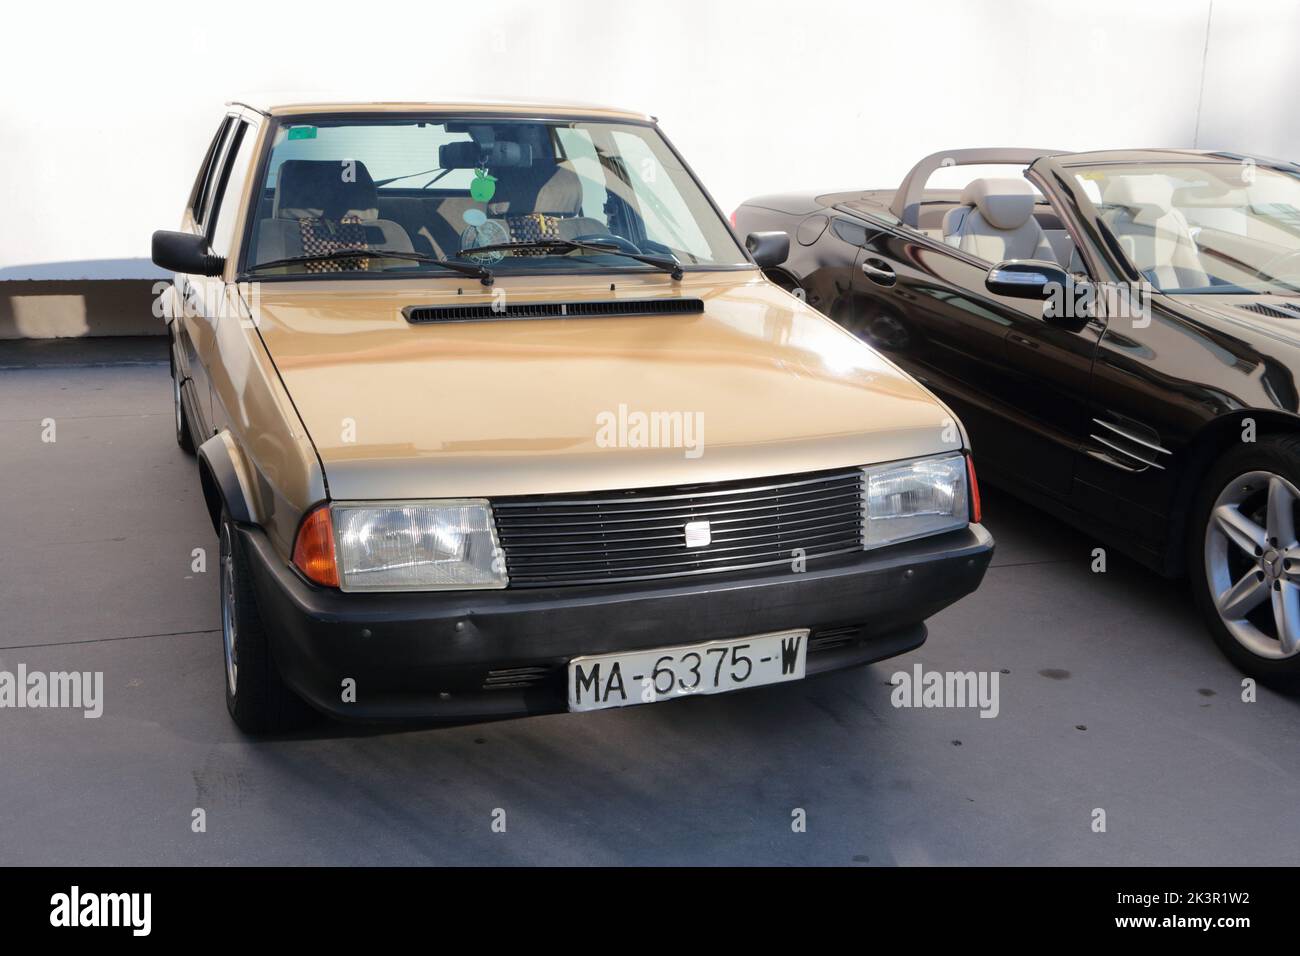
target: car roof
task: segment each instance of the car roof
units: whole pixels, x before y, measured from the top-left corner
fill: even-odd
[[[379,100],[367,101],[352,101],[336,99],[318,99],[302,100],[290,98],[240,97],[227,105],[243,106],[269,116],[303,115],[310,114],[397,113],[425,112],[442,113],[474,113],[537,117],[584,117],[641,122],[655,122],[655,117],[638,111],[588,103],[522,99],[500,100],[487,100],[467,98],[448,98],[426,101]]]

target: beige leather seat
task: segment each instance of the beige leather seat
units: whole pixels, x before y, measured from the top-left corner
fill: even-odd
[[[1032,259],[1056,261],[1052,246],[1034,217],[1035,193],[1028,183],[1021,179],[1005,178],[979,178],[970,182],[961,193],[959,206],[949,211],[944,218],[943,227],[944,241],[954,247],[990,262],[1012,259]]]
[[[255,261],[264,262],[336,249],[385,249],[407,252],[413,251],[410,237],[400,224],[379,218],[377,190],[370,174],[362,162],[346,169],[339,161],[287,160],[278,169],[271,217],[259,223]],[[346,263],[335,263],[320,271],[336,271],[346,267]]]
[[[1131,262],[1152,284],[1162,289],[1203,287],[1210,284],[1184,214],[1172,205],[1172,184],[1163,175],[1118,175],[1107,182],[1101,197],[1104,205],[1110,207],[1101,215]]]

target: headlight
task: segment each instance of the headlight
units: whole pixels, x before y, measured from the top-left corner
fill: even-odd
[[[863,544],[866,549],[962,527],[969,522],[966,459],[961,453],[864,468]]]
[[[504,588],[508,582],[503,557],[497,544],[490,504],[481,498],[381,505],[333,504],[332,509],[342,591],[372,591]]]

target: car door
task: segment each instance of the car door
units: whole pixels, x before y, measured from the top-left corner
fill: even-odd
[[[207,241],[210,254],[227,260],[235,247],[234,240],[239,218],[238,214],[256,136],[253,126],[248,120],[235,116],[226,137],[199,226]],[[238,294],[234,286],[228,287],[224,273],[214,276],[189,276],[188,280],[197,293],[194,298],[203,305],[190,316],[188,330],[197,360],[195,371],[195,387],[202,405],[206,436],[214,433],[218,426],[213,396],[212,367],[216,357],[218,325],[225,317],[239,314],[234,298]]]
[[[215,309],[221,298],[213,296],[222,279],[178,273],[175,280],[181,308],[175,326],[178,371],[181,375],[181,391],[188,406],[195,414],[193,425],[200,436],[209,436],[211,415],[209,378],[202,357],[210,351],[215,331]],[[191,195],[182,226],[182,230],[206,236],[211,223],[232,137],[237,121],[235,116],[228,115],[222,119],[210,146]]]
[[[857,300],[876,313],[869,321],[879,331],[867,337],[949,402],[968,428],[980,466],[1007,483],[1019,484],[1064,500],[1070,496],[1076,459],[1085,423],[1090,372],[1101,328],[1092,324],[1077,332],[1045,323],[1042,303],[994,295],[985,289],[985,278],[992,265],[900,223],[871,234],[856,278]]]
[[[1176,563],[1167,570],[1181,569],[1181,557],[1166,550],[1181,480],[1204,464],[1182,456],[1199,430],[1225,408],[1277,405],[1288,409],[1300,404],[1292,374],[1257,354],[1251,345],[1204,322],[1192,321],[1171,299],[1149,295],[1122,300],[1113,295],[1098,295],[1101,311],[1110,308],[1094,359],[1084,438],[1076,470],[1073,505],[1079,512],[1092,516],[1090,526],[1100,537],[1123,538],[1126,549],[1157,568],[1171,557]],[[1055,204],[1090,240],[1080,247],[1090,260],[1090,272],[1114,291],[1143,281],[1139,271],[1125,259],[1103,216],[1072,171],[1057,160],[1044,159],[1035,164],[1035,175],[1054,194]],[[1245,378],[1259,384],[1260,393],[1239,390]]]
[[[211,412],[210,425],[214,432],[230,425],[230,407],[241,402],[241,372],[247,365],[247,342],[236,326],[228,328],[228,324],[239,324],[250,312],[256,317],[256,283],[225,283],[221,276],[207,280],[215,284],[212,293],[222,296],[221,307],[216,311],[211,342],[205,344],[200,357],[208,373]],[[208,222],[208,233],[211,253],[224,259],[230,266],[226,274],[235,272],[233,260],[239,255],[240,233],[243,220],[240,214],[252,168],[258,140],[258,123],[241,117],[233,131],[214,210]]]

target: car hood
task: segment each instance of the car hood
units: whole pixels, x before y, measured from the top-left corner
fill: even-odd
[[[1300,346],[1300,297],[1288,296],[1199,294],[1195,295],[1176,295],[1172,298],[1186,309],[1226,331],[1262,333],[1275,342],[1284,342],[1291,346]]]
[[[401,313],[405,306],[492,303],[492,291],[457,280],[334,280],[260,283],[253,294],[255,323],[322,460],[330,496],[339,500],[498,496],[663,486],[807,472],[937,453],[965,442],[947,409],[918,384],[856,338],[751,270],[690,274],[679,284],[660,274],[619,278],[615,292],[606,277],[499,278],[495,289],[511,303],[691,297],[704,301],[702,314],[410,324]],[[646,447],[658,430],[661,447]]]

